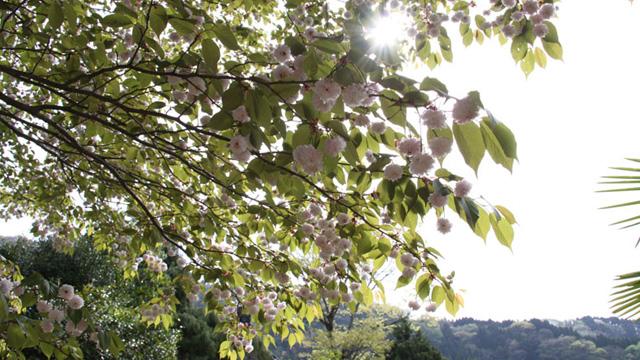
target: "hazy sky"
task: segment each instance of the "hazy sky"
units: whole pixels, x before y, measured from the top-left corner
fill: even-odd
[[[633,6],[624,0],[603,1],[589,0],[569,0],[560,3],[559,18],[555,20],[565,52],[564,62],[551,61],[546,70],[537,69],[527,80],[511,59],[508,46],[500,47],[495,39],[465,50],[460,42],[454,42],[454,63],[444,65],[431,74],[425,66],[415,70],[417,77],[436,76],[445,82],[452,93],[463,95],[470,90],[479,90],[485,105],[499,119],[509,125],[516,135],[520,162],[515,166],[513,175],[492,162],[488,156],[483,161],[473,194],[482,194],[493,203],[505,205],[515,213],[518,223],[512,253],[490,236],[486,244],[470,232],[464,223],[455,222],[454,231],[445,236],[430,232],[425,235],[446,256],[444,268],[456,270],[456,287],[464,290],[466,306],[458,315],[480,318],[505,319],[545,318],[568,319],[586,315],[611,316],[608,300],[615,275],[640,269],[640,249],[634,248],[640,229],[620,231],[606,225],[637,208],[620,212],[596,209],[620,198],[610,194],[596,194],[598,177],[608,173],[607,167],[624,164],[623,157],[640,157],[638,113],[639,105],[640,61],[640,3]],[[0,233],[10,235],[27,234],[29,223],[23,220],[0,224]],[[404,305],[409,296],[387,289],[388,302]],[[433,228],[433,218],[427,218],[426,223]]]

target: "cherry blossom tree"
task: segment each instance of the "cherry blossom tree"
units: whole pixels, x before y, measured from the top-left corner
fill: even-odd
[[[453,314],[463,304],[448,275],[440,273],[440,254],[416,231],[422,222],[446,234],[457,223],[464,223],[482,239],[491,231],[504,246],[511,246],[515,217],[503,206],[494,206],[471,192],[471,179],[464,179],[445,163],[449,154],[456,151],[476,173],[486,153],[496,163],[510,170],[517,157],[514,134],[485,108],[478,93],[453,94],[436,78],[414,79],[399,75],[405,64],[419,63],[432,68],[454,57],[450,32],[458,31],[464,46],[491,38],[510,45],[511,55],[527,75],[550,58],[561,59],[562,49],[552,20],[556,11],[553,0],[507,0],[486,2],[433,0],[417,1],[270,1],[126,0],[117,2],[93,0],[10,0],[0,4],[0,135],[3,150],[0,165],[0,207],[3,217],[32,217],[34,237],[54,239],[58,251],[68,251],[80,236],[90,236],[97,248],[110,254],[129,278],[144,266],[161,279],[168,279],[219,317],[227,339],[220,347],[221,355],[235,360],[252,351],[252,339],[259,336],[268,347],[277,335],[294,344],[302,341],[305,325],[322,315],[320,299],[352,306],[374,302],[370,282],[383,290],[374,273],[394,258],[399,271],[398,286],[415,285],[417,296],[432,309],[443,304]],[[74,289],[49,283],[44,279],[22,279],[18,268],[4,261],[0,286],[0,352],[19,359],[24,348],[36,347],[59,358],[80,356],[73,339],[93,333],[98,346],[106,347],[118,341],[95,329]],[[158,294],[139,309],[140,320],[154,327],[169,322],[178,300],[174,294]],[[174,277],[167,273],[167,257],[188,271]],[[51,301],[62,314],[49,318]],[[26,316],[37,302],[40,315]],[[396,34],[392,41],[382,42],[391,32]]]

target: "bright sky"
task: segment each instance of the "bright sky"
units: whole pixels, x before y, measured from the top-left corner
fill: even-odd
[[[559,18],[555,20],[565,52],[564,62],[551,61],[546,70],[537,69],[527,80],[511,59],[508,46],[500,47],[496,39],[464,50],[460,42],[454,42],[454,63],[444,65],[431,74],[426,67],[416,70],[416,77],[435,76],[444,81],[452,93],[463,95],[470,90],[479,90],[484,103],[497,118],[509,125],[516,135],[520,161],[511,175],[486,157],[480,169],[474,194],[481,194],[494,203],[504,205],[514,212],[519,222],[512,253],[492,238],[485,243],[470,232],[466,225],[456,222],[453,232],[445,236],[429,232],[426,237],[445,255],[446,269],[456,269],[456,287],[464,290],[466,306],[458,315],[493,320],[539,318],[569,319],[587,315],[610,316],[608,300],[615,275],[640,269],[640,249],[634,248],[640,229],[620,231],[606,225],[634,210],[629,208],[622,212],[596,210],[600,206],[611,203],[620,198],[610,194],[596,194],[598,176],[608,174],[607,166],[624,165],[623,157],[640,157],[638,107],[638,92],[632,85],[640,84],[640,46],[636,41],[640,36],[640,7],[621,0],[603,2],[595,0],[572,0],[560,3]],[[29,222],[24,219],[0,224],[0,235],[28,234]],[[387,299],[391,303],[405,306],[408,295],[387,288]],[[433,228],[433,218],[428,218],[426,223]],[[445,316],[444,309],[436,314]]]
[[[500,47],[496,40],[465,48],[454,40],[454,63],[445,65],[432,73],[448,85],[450,92],[463,95],[470,90],[479,89],[484,104],[496,117],[510,126],[517,138],[520,163],[515,166],[513,176],[486,157],[481,166],[474,194],[482,194],[493,203],[504,205],[514,212],[518,221],[512,253],[491,237],[485,244],[471,232],[465,224],[458,222],[453,232],[445,236],[435,233],[426,236],[446,257],[447,268],[456,270],[456,286],[465,290],[465,307],[458,315],[495,320],[537,318],[569,319],[587,315],[611,317],[608,301],[615,275],[640,269],[640,249],[634,249],[640,229],[621,231],[607,224],[638,212],[638,208],[627,208],[621,212],[596,208],[625,198],[608,194],[595,194],[599,177],[611,172],[607,167],[625,165],[624,157],[640,157],[639,141],[638,92],[634,85],[640,84],[640,47],[635,40],[640,38],[640,7],[623,0],[609,1],[582,0],[560,2],[559,18],[555,20],[565,52],[563,62],[551,61],[546,70],[537,69],[527,80],[510,57],[509,46]],[[389,302],[406,304],[407,295],[387,295]],[[419,69],[420,78],[429,74],[428,69]],[[426,223],[433,229],[433,218]],[[436,315],[446,315],[443,308]]]

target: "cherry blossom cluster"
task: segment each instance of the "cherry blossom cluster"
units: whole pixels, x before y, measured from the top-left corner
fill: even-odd
[[[167,304],[162,305],[158,303],[154,303],[147,306],[141,307],[141,314],[142,320],[150,323],[155,322],[158,317],[164,314],[171,314],[171,307]]]
[[[10,278],[0,277],[0,294],[6,298],[10,298],[20,296],[24,293],[24,287],[20,286],[20,282],[16,281],[12,281]]]
[[[420,309],[422,306],[419,302],[415,300],[412,300],[408,302],[408,306],[412,311],[416,311]],[[433,312],[437,309],[437,305],[433,302],[428,302],[424,309],[428,312]]]
[[[555,5],[550,3],[545,3],[541,7],[538,0],[526,0],[522,2],[517,11],[511,13],[510,19],[507,19],[503,16],[498,16],[494,22],[487,23],[486,27],[493,26],[499,26],[504,23],[507,23],[502,27],[502,31],[506,37],[514,37],[519,35],[523,27],[521,22],[529,20],[533,25],[533,34],[539,38],[543,38],[549,33],[549,29],[545,22],[553,17],[555,13]],[[511,9],[519,5],[516,0],[492,0],[493,4],[500,2],[505,8]]]
[[[252,344],[252,338],[246,337],[241,336],[243,335],[238,335],[232,334],[234,335],[229,335],[228,339],[229,339],[235,348],[240,350],[241,349],[248,354],[254,351],[254,348]],[[250,326],[243,323],[238,323],[238,330],[241,331]],[[257,335],[255,329],[250,329],[250,332],[253,336]]]
[[[264,312],[265,320],[270,321],[274,321],[279,312],[286,308],[286,303],[282,302],[274,303],[278,298],[278,294],[272,291],[263,296],[259,296],[249,299],[243,301],[243,310],[247,313],[251,315],[257,315],[260,311],[261,307]],[[236,293],[238,293],[238,289],[236,289]]]
[[[166,271],[168,267],[167,265],[161,258],[150,253],[145,253],[142,257],[146,264],[148,268],[152,271],[157,273],[161,273]]]
[[[77,337],[81,335],[87,330],[88,326],[87,322],[83,318],[77,322],[67,318],[67,310],[63,307],[57,307],[49,301],[43,300],[39,300],[36,304],[36,309],[43,317],[40,326],[44,333],[50,333],[54,331],[55,325],[65,323],[64,328],[67,334],[73,337]],[[83,298],[75,293],[75,289],[71,285],[65,284],[58,287],[58,298],[63,299],[68,310],[79,310],[84,306],[84,302]]]

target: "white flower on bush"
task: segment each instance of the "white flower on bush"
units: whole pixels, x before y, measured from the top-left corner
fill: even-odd
[[[46,301],[40,300],[36,303],[36,308],[39,313],[47,313],[52,309],[52,305]]]
[[[538,23],[540,24],[535,24],[533,28],[533,34],[538,37],[541,38],[545,37],[548,34],[549,30],[546,24],[542,23]]]
[[[369,125],[369,130],[372,134],[376,134],[379,135],[384,133],[386,129],[386,126],[384,122],[380,121],[378,122],[374,122]]]
[[[10,293],[13,287],[13,282],[8,279],[3,278],[3,279],[0,280],[0,293],[5,296],[9,296]]]
[[[444,137],[435,137],[428,140],[428,144],[430,149],[433,156],[437,158],[441,158],[450,153],[452,146],[452,140],[448,138]]]
[[[538,11],[539,7],[538,2],[537,0],[526,0],[523,4],[523,10],[529,14],[534,14]]]
[[[73,295],[67,302],[70,308],[76,310],[77,310],[81,309],[84,305],[84,300],[78,295]]]
[[[250,117],[244,105],[241,105],[232,111],[232,116],[235,121],[241,124],[246,123],[250,121]]]
[[[232,137],[229,142],[229,147],[233,154],[234,153],[240,153],[244,152],[248,150],[250,144],[248,140],[245,136],[239,135],[235,135],[237,136]]]
[[[325,100],[336,100],[340,96],[341,92],[341,88],[339,84],[334,81],[330,79],[324,79],[317,81],[313,88],[314,93],[318,95],[321,99]]]
[[[419,139],[411,138],[405,138],[400,140],[397,144],[397,148],[400,153],[405,156],[412,156],[421,153],[421,142]]]
[[[402,178],[403,173],[403,169],[402,166],[395,164],[388,164],[384,169],[383,176],[384,174],[384,179],[394,182],[397,181]]]
[[[346,143],[344,139],[340,136],[335,136],[325,141],[324,147],[324,152],[328,155],[334,157],[343,151],[346,147]]]
[[[402,272],[402,276],[403,276],[406,278],[411,278],[416,275],[416,270],[412,267],[405,267]]]
[[[40,324],[40,326],[43,332],[46,333],[50,333],[52,332],[54,328],[54,324],[51,320],[45,319]]]
[[[361,126],[365,127],[369,125],[370,122],[368,117],[367,116],[363,114],[360,114],[356,116],[353,121],[355,126]]]
[[[290,48],[286,45],[285,46],[284,44],[277,47],[273,50],[272,55],[276,61],[281,62],[279,63],[284,63],[291,58],[291,52]]]
[[[444,196],[436,193],[432,193],[428,198],[429,204],[433,207],[439,208],[444,207],[447,203],[448,201],[447,196]]]
[[[304,223],[300,228],[300,229],[304,234],[308,235],[312,234],[314,230],[314,226],[308,223]]]
[[[304,69],[304,62],[305,58],[304,55],[297,55],[291,65],[293,66],[293,76],[294,76],[296,80],[300,80],[301,81],[306,79],[306,75]]]
[[[350,223],[351,219],[348,214],[343,213],[339,213],[336,217],[336,219],[339,225],[346,225]]]
[[[63,310],[55,308],[52,308],[48,313],[47,319],[54,321],[61,322],[64,320],[65,316],[65,314]]]
[[[318,172],[322,169],[323,165],[322,153],[316,149],[311,145],[306,144],[296,147],[293,152],[293,158],[297,165],[301,167],[307,174],[312,175]]]
[[[540,8],[539,13],[544,19],[549,19],[554,15],[555,11],[554,5],[550,3],[546,3]]]
[[[312,96],[312,104],[315,109],[320,112],[327,112],[331,110],[335,104],[336,101],[332,99],[327,99],[321,98],[323,97],[318,94],[317,93]]]
[[[309,41],[313,41],[318,34],[316,30],[312,27],[309,27],[304,31],[303,36]]]
[[[65,326],[65,330],[70,336],[77,337],[81,335],[87,328],[87,324],[84,320],[80,320],[76,325],[73,321],[70,320],[66,322]]]
[[[423,153],[413,156],[409,165],[409,169],[411,174],[420,176],[426,174],[434,166],[435,160],[428,154]]]
[[[472,184],[466,180],[462,180],[457,182],[454,188],[454,195],[457,197],[464,197],[468,195],[472,187]]]
[[[65,300],[70,300],[74,295],[74,290],[73,286],[67,284],[63,284],[58,290],[58,297],[59,297]]]
[[[400,262],[406,267],[412,267],[416,265],[419,261],[413,254],[409,253],[404,253],[400,258]]]
[[[516,30],[514,26],[510,24],[506,24],[502,29],[502,31],[505,36],[510,38],[515,36],[516,34]]]
[[[455,104],[453,108],[452,115],[453,119],[459,124],[466,123],[474,119],[478,116],[479,107],[476,101],[472,97],[468,96],[464,98],[459,100]]]
[[[358,107],[363,105],[365,101],[369,96],[369,95],[364,84],[359,84],[355,83],[348,86],[342,91],[342,93],[344,104],[352,108]]]
[[[274,79],[278,81],[282,81],[293,75],[293,72],[289,66],[285,65],[279,65],[273,70],[272,74]]]
[[[450,232],[452,228],[452,224],[448,219],[444,218],[439,218],[437,221],[437,230],[443,234]]]
[[[426,110],[422,115],[423,122],[428,128],[433,129],[438,129],[446,127],[446,118],[445,114],[441,111],[437,110]]]

